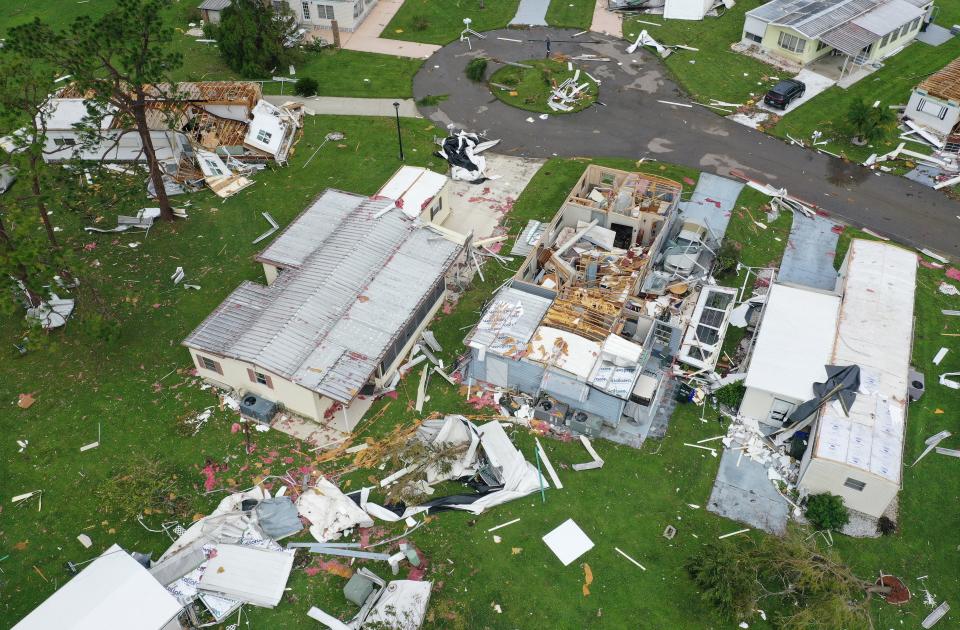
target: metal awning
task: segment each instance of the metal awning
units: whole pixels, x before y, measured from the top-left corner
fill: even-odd
[[[847,23],[825,33],[819,37],[820,41],[848,55],[855,57],[867,46],[879,40],[879,36],[853,23]]]

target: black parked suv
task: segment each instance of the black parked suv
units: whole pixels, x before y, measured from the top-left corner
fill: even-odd
[[[764,98],[764,102],[769,106],[783,110],[795,99],[801,97],[805,91],[805,83],[792,79],[785,79],[777,83],[772,89],[768,91]]]

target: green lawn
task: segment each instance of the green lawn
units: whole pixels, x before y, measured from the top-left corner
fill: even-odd
[[[398,98],[412,97],[412,79],[422,64],[421,60],[355,51],[329,49],[319,53],[304,52],[304,59],[295,65],[298,77],[310,77],[319,80],[319,96]],[[184,64],[173,73],[173,80],[184,81],[248,79],[262,81],[270,81],[271,75],[240,77],[226,66],[215,44],[197,42],[194,37],[185,35],[189,22],[199,22],[199,14],[194,3],[185,1],[175,4],[170,11],[170,22],[175,28],[172,48],[183,55]],[[112,0],[92,0],[88,3],[79,4],[73,0],[48,0],[42,3],[21,3],[15,11],[0,13],[0,32],[37,16],[58,28],[66,27],[77,17],[85,13],[95,14],[106,11]],[[263,89],[265,94],[281,94],[281,84],[277,82],[266,82]],[[287,68],[281,68],[275,74],[287,77]],[[287,84],[283,91],[288,94],[292,92],[292,84]]]
[[[591,25],[595,4],[594,0],[550,0],[546,18],[547,23],[551,26],[566,28],[574,28],[584,30],[589,29]]]
[[[960,54],[960,39],[954,38],[938,48],[916,41],[895,56],[887,60],[883,68],[859,81],[845,91],[835,85],[783,117],[772,130],[772,134],[785,138],[787,134],[806,141],[816,129],[823,133],[821,140],[831,140],[823,148],[861,163],[872,153],[883,154],[894,148],[901,142],[899,129],[895,126],[890,129],[883,140],[861,148],[850,143],[845,117],[852,103],[859,99],[872,103],[879,100],[881,108],[891,105],[906,105],[913,88],[928,75],[938,70]],[[946,27],[960,20],[960,3],[943,7],[938,22]],[[928,153],[928,145],[907,141],[907,149]]]
[[[457,39],[464,28],[463,18],[472,18],[471,28],[478,32],[504,28],[515,15],[519,0],[406,0],[403,5],[383,31],[380,37],[425,43],[443,45]]]
[[[664,20],[661,16],[643,15],[625,20],[623,26],[624,38],[633,42],[641,31],[646,29],[653,38],[664,44],[681,44],[697,48],[698,52],[679,49],[663,61],[676,81],[696,101],[707,104],[712,99],[735,103],[745,103],[749,100],[761,97],[774,84],[768,77],[780,75],[778,69],[753,58],[733,52],[730,45],[741,40],[745,12],[763,4],[763,0],[740,0],[720,18],[706,17],[703,21]],[[638,20],[660,24],[656,27]]]
[[[575,76],[577,69],[569,71],[566,63],[550,59],[536,59],[522,62],[533,67],[526,68],[504,65],[491,76],[488,82],[491,91],[500,100],[507,104],[524,110],[559,115],[581,111],[595,103],[599,90],[598,85],[591,79],[582,74],[578,82],[589,84],[582,94],[585,96],[574,103],[570,112],[555,111],[546,104],[554,87]],[[494,84],[509,86],[509,91]]]

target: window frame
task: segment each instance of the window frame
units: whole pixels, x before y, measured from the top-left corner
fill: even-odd
[[[257,141],[264,144],[269,144],[273,134],[265,129],[261,129],[257,131],[256,139]]]
[[[311,9],[312,3],[307,0],[301,0],[301,10],[302,16],[304,21],[308,21],[312,19],[311,13]]]
[[[804,53],[807,40],[799,36],[791,34],[785,31],[781,31],[778,37],[778,46],[783,49],[798,54],[802,54]],[[791,40],[793,40],[792,47],[790,46]]]

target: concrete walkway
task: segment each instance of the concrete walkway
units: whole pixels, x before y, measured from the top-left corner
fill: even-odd
[[[367,52],[419,59],[427,59],[442,47],[435,45],[381,38],[381,34],[403,4],[404,0],[380,0],[370,12],[355,32],[340,32],[341,48],[348,50]],[[334,41],[332,33],[329,29],[318,29],[313,33],[330,42]]]
[[[836,286],[837,274],[833,264],[839,232],[834,229],[839,227],[836,223],[820,216],[810,218],[795,212],[790,233],[778,275],[778,280],[817,289],[832,291]]]
[[[596,0],[591,27],[591,31],[608,35],[619,38],[623,38],[622,23],[622,18],[620,14],[607,10],[607,0]]]
[[[551,0],[520,0],[516,14],[509,25],[518,25],[547,26],[546,14]]]
[[[386,116],[391,117],[395,116],[394,102],[400,103],[399,113],[401,117],[416,118],[422,118],[413,99],[362,98],[340,97],[328,97],[318,96],[306,98],[295,96],[266,95],[263,99],[275,105],[280,105],[290,102],[302,103],[309,114],[330,115]]]

